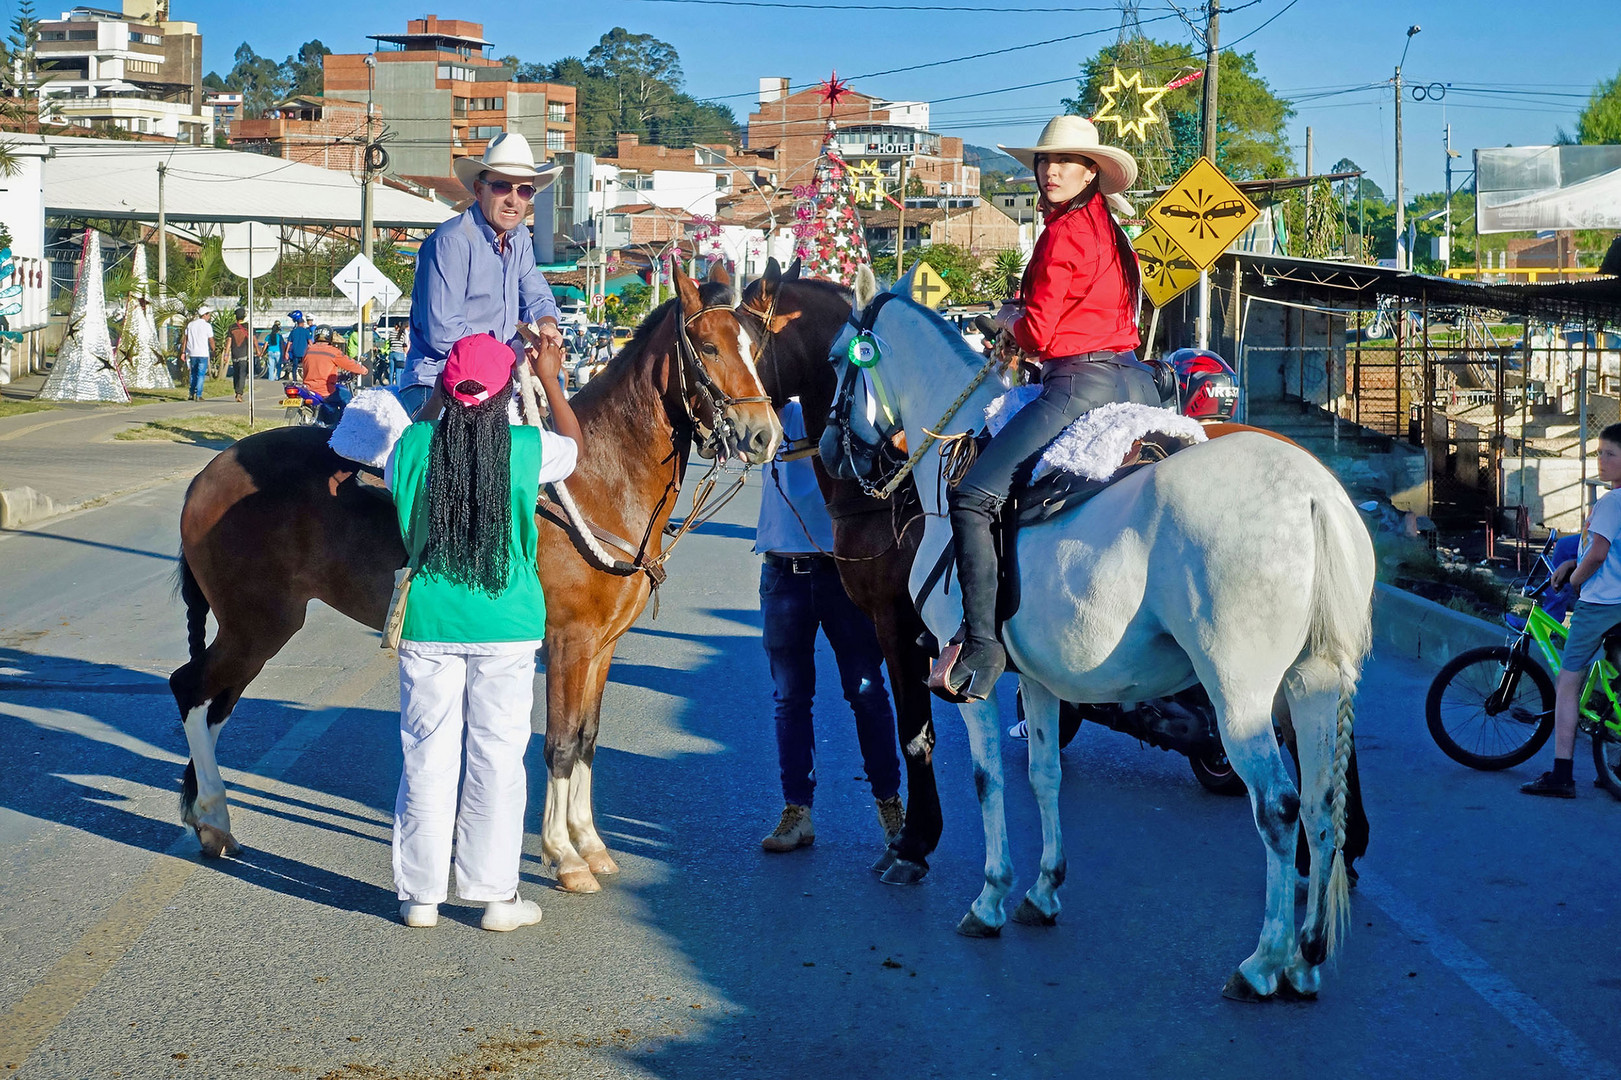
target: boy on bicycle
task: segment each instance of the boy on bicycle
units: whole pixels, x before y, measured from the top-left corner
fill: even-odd
[[[1523,794],[1567,798],[1576,797],[1572,769],[1580,697],[1590,667],[1598,655],[1605,635],[1621,624],[1621,545],[1613,545],[1621,529],[1621,457],[1621,424],[1611,424],[1600,433],[1596,457],[1599,479],[1611,488],[1596,503],[1586,523],[1579,557],[1560,564],[1552,575],[1552,587],[1559,588],[1568,580],[1580,595],[1573,612],[1557,678],[1554,734],[1555,756],[1553,770],[1520,787]]]

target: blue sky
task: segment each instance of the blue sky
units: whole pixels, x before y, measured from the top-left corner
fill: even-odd
[[[821,79],[834,67],[864,92],[893,98],[932,100],[934,130],[986,146],[1030,142],[1068,93],[1081,61],[1114,37],[1120,18],[1112,0],[937,0],[942,5],[996,8],[986,12],[835,10],[858,0],[829,0],[808,11],[649,0],[517,3],[439,0],[431,4],[281,0],[273,5],[172,0],[172,16],[200,23],[208,66],[224,73],[241,41],[278,60],[312,37],[341,52],[365,50],[369,33],[396,32],[425,12],[483,22],[496,54],[543,60],[584,53],[613,25],[655,35],[677,46],[694,95],[724,99],[744,121],[760,76],[787,76],[797,84]],[[1221,39],[1255,55],[1262,74],[1281,95],[1302,100],[1289,132],[1299,161],[1307,124],[1313,126],[1317,169],[1349,156],[1389,191],[1394,163],[1390,86],[1358,92],[1339,92],[1390,78],[1410,24],[1420,24],[1404,69],[1409,82],[1454,84],[1443,101],[1404,104],[1408,189],[1439,190],[1443,183],[1442,125],[1450,121],[1465,170],[1473,147],[1551,143],[1560,124],[1569,129],[1594,84],[1621,71],[1621,0],[1293,0],[1258,0],[1222,18]],[[1140,17],[1151,36],[1193,40],[1165,0],[1140,0]],[[861,75],[1081,33],[1091,37],[871,79]],[[949,101],[942,99],[1049,80],[1052,85]],[[1017,13],[1013,7],[1092,9]],[[930,0],[872,0],[904,5]],[[1225,0],[1234,9],[1247,0]]]

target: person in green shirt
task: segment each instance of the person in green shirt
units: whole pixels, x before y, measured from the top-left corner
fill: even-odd
[[[435,926],[453,856],[459,897],[485,906],[482,928],[504,932],[540,921],[541,908],[517,895],[527,789],[523,760],[530,733],[535,653],[545,634],[545,602],[536,569],[537,535],[533,511],[540,486],[572,474],[583,438],[558,380],[562,351],[552,348],[525,355],[546,394],[555,431],[510,424],[514,350],[488,335],[475,335],[455,343],[439,381],[444,407],[436,420],[411,424],[395,445],[385,472],[414,574],[406,605],[399,649],[403,767],[394,816],[393,867],[402,920],[411,927]]]

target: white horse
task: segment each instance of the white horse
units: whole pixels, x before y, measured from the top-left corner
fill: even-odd
[[[1052,925],[1066,871],[1059,821],[1058,702],[1131,702],[1160,697],[1201,682],[1213,700],[1226,753],[1249,790],[1256,823],[1268,853],[1265,914],[1258,946],[1228,982],[1223,994],[1243,1000],[1317,994],[1320,966],[1335,949],[1349,911],[1344,860],[1346,766],[1351,745],[1352,693],[1370,642],[1374,557],[1369,536],[1338,481],[1318,460],[1292,444],[1257,433],[1235,433],[1191,447],[1127,476],[1080,507],[1017,533],[1022,604],[1002,630],[1009,657],[1017,666],[1029,730],[1029,776],[1040,810],[1043,840],[1038,879],[1013,914],[1016,923]],[[984,426],[984,409],[1003,389],[993,377],[984,380],[945,423],[936,426],[984,362],[943,319],[901,294],[881,307],[872,326],[880,357],[868,374],[881,384],[869,398],[889,405],[910,446]],[[996,936],[1005,920],[1003,903],[1014,885],[1004,819],[999,717],[995,697],[961,707],[968,729],[986,842],[985,885],[957,929],[968,936]],[[928,525],[910,579],[915,598],[951,537],[937,446],[915,468]],[[1280,684],[1297,734],[1303,801],[1285,770],[1271,716]],[[960,601],[937,586],[919,604],[931,632],[944,643],[961,623]],[[1297,824],[1302,814],[1312,857],[1305,923],[1296,935],[1294,862]],[[848,350],[873,289],[857,287],[856,313],[836,341],[830,358],[844,376],[849,370]],[[855,417],[852,437],[870,445],[891,434],[875,408]],[[834,436],[821,447],[831,469],[845,464]]]

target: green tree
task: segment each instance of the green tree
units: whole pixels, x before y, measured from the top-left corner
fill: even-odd
[[[1228,51],[1219,56],[1216,164],[1235,180],[1282,176],[1292,173],[1294,165],[1287,138],[1287,123],[1295,114],[1289,103],[1277,97],[1259,73],[1254,54]],[[1174,138],[1171,172],[1180,172],[1198,156],[1203,85],[1197,80],[1164,96],[1158,104]],[[1085,116],[1094,115],[1104,103],[1102,88],[1109,83],[1124,45],[1107,46],[1082,65],[1076,96],[1062,101],[1067,112]],[[1142,68],[1145,84],[1163,85],[1203,64],[1201,59],[1190,54],[1184,44],[1148,40],[1128,44],[1149,58]],[[1099,129],[1103,141],[1137,152],[1141,146],[1129,138],[1119,139],[1110,124]]]
[[[234,53],[234,66],[224,80],[228,88],[243,95],[242,116],[249,118],[258,118],[284,97],[280,66],[268,58],[260,56],[244,41]]]
[[[1602,81],[1597,85],[1578,119],[1576,134],[1579,142],[1585,144],[1621,144],[1621,72],[1610,79]]]
[[[614,91],[620,130],[645,131],[645,126],[661,107],[668,105],[685,80],[676,48],[648,34],[633,34],[621,27],[615,27],[602,37],[586,56],[585,65],[592,74],[608,80]]]
[[[294,96],[317,96],[322,94],[324,85],[323,58],[332,52],[318,39],[313,39],[302,45],[297,53],[286,58],[280,67],[279,80],[281,91],[277,96],[279,101]]]

